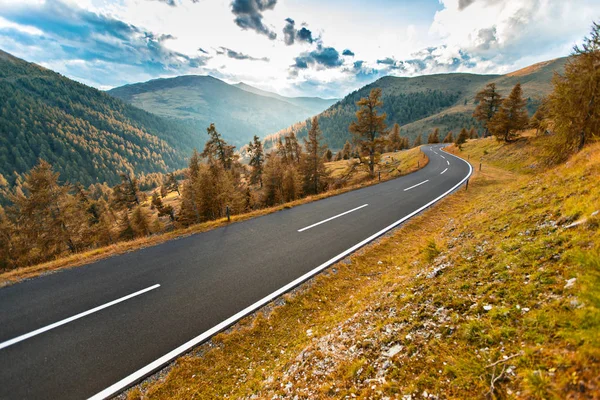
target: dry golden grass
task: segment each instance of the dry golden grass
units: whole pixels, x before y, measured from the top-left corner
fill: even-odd
[[[78,253],[34,266],[19,268],[0,273],[0,287],[12,284],[21,280],[31,278],[62,269],[77,267],[120,254],[160,244],[173,239],[215,229],[229,224],[226,218],[202,223],[183,229],[179,229],[169,232],[136,239],[131,241],[120,242],[113,245]],[[318,195],[310,196],[291,202],[268,208],[261,209],[248,213],[231,216],[231,223],[239,222],[303,204],[344,193],[377,183],[379,182],[368,178],[366,171],[360,178],[352,178],[343,188],[329,191]],[[412,149],[408,151],[397,153],[391,153],[395,159],[394,164],[403,168],[395,173],[382,174],[382,181],[410,173],[416,171],[419,159],[421,169],[427,164],[428,158],[418,149]],[[164,202],[178,208],[179,197],[176,192],[171,192],[165,197]],[[151,192],[144,205],[150,210]],[[343,161],[329,163],[334,169],[336,165],[341,165]],[[156,217],[157,211],[151,211],[152,215]]]
[[[424,167],[429,161],[427,157],[419,147],[397,152],[384,153],[375,169],[377,179],[379,179],[379,173],[381,173],[381,180],[387,180],[396,178],[410,173]],[[360,165],[358,160],[354,159],[343,160],[326,163],[326,166],[334,181],[342,180],[344,184],[352,186],[371,179],[368,169],[366,165]]]
[[[594,145],[555,169],[538,169],[536,177],[526,172],[529,160],[520,165],[511,160],[509,170],[488,163],[473,175],[468,191],[461,190],[393,232],[284,297],[285,304],[256,313],[194,352],[177,360],[165,379],[143,383],[129,392],[129,398],[185,399],[298,397],[303,398],[392,398],[410,395],[414,399],[433,394],[439,398],[596,398],[600,387],[600,219],[592,213],[600,208],[600,145]],[[491,146],[488,140],[470,141],[459,154],[472,157]],[[496,148],[512,160],[511,148]],[[515,152],[525,151],[518,145],[513,146]]]

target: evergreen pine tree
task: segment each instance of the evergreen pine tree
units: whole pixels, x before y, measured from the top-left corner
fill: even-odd
[[[262,189],[263,184],[262,177],[263,173],[264,159],[264,153],[262,143],[259,138],[259,137],[255,135],[253,141],[249,143],[249,153],[250,159],[249,164],[252,168],[252,172],[250,178],[250,182],[253,184],[259,183]]]

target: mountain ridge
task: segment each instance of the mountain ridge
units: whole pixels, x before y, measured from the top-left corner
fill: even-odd
[[[425,135],[436,126],[444,136],[448,131],[457,131],[463,127],[468,128],[472,126],[481,129],[480,123],[471,117],[476,105],[474,101],[475,94],[489,83],[495,82],[501,95],[507,95],[516,83],[521,82],[528,105],[528,110],[531,114],[537,109],[542,97],[550,93],[552,88],[551,81],[554,74],[563,70],[568,58],[564,57],[535,64],[504,75],[494,74],[448,73],[410,77],[385,76],[351,93],[318,115],[325,142],[333,149],[340,149],[347,140],[352,140],[352,136],[348,131],[348,126],[354,119],[357,108],[355,103],[362,97],[366,97],[372,88],[382,88],[383,111],[388,114],[387,122],[389,126],[397,122],[401,125],[402,135],[407,136],[412,142],[419,133]],[[303,120],[264,138],[268,148],[280,137],[293,131],[300,137],[305,137],[309,120]]]
[[[109,90],[107,93],[140,108],[163,117],[180,119],[189,122],[197,129],[203,131],[211,123],[215,123],[218,129],[228,141],[239,146],[245,144],[255,135],[263,136],[322,111],[335,101],[317,98],[289,98],[255,88],[246,84],[231,85],[210,75],[184,75],[172,78],[163,78],[127,85]]]

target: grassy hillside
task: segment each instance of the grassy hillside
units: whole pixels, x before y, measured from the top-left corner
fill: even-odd
[[[307,118],[327,108],[332,102],[320,99],[291,99],[258,90],[245,85],[243,89],[209,76],[181,76],[176,78],[152,80],[144,83],[128,85],[110,90],[109,94],[157,115],[179,119],[190,123],[198,130],[203,132],[210,123],[215,123],[218,129],[228,141],[239,146],[247,143],[255,135],[264,136],[290,125],[294,122]]]
[[[476,160],[485,153],[482,172],[477,167],[467,191],[461,190],[366,249],[336,265],[269,308],[241,321],[237,326],[176,361],[159,379],[150,379],[129,391],[128,398],[273,398],[277,396],[307,398],[595,398],[600,386],[600,219],[600,180],[600,144],[590,146],[561,166],[546,170],[539,158],[542,139],[527,138],[511,145],[500,145],[492,139],[470,140],[459,154]]]
[[[474,100],[475,94],[490,82],[495,82],[499,91],[506,96],[517,82],[521,82],[529,111],[533,113],[539,104],[540,99],[552,90],[551,79],[555,71],[562,72],[567,59],[561,58],[531,66],[507,75],[481,75],[457,73],[422,76],[410,78],[400,77],[385,77],[350,94],[327,110],[320,114],[320,125],[328,145],[334,149],[339,149],[352,137],[348,130],[349,124],[355,119],[356,103],[360,98],[367,96],[372,88],[382,88],[383,111],[388,115],[387,122],[390,126],[397,122],[402,128],[402,135],[410,137],[411,142],[420,132],[427,138],[427,133],[435,127],[440,128],[442,138],[449,131],[458,132],[462,127],[481,126],[471,116],[475,106]],[[306,120],[279,132],[268,139],[268,143],[279,135],[294,130],[300,138],[306,135]]]
[[[23,174],[34,166],[40,157],[50,162],[61,175],[61,179],[86,185],[97,182],[117,183],[119,171],[133,170],[137,173],[164,172],[185,166],[185,158],[194,146],[200,146],[205,139],[183,123],[176,121],[168,121],[131,106],[102,92],[70,80],[58,74],[0,51],[0,172],[12,185],[16,178],[16,174]]]

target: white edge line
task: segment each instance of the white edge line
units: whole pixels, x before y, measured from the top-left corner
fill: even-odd
[[[369,205],[365,204],[363,205],[355,208],[342,213],[329,218],[316,223],[307,227],[298,230],[298,232],[302,232],[317,226],[335,219],[355,211],[365,207]]]
[[[283,294],[304,282],[354,251],[399,225],[437,202],[451,193],[463,184],[472,174],[472,166],[466,161],[450,153],[446,153],[466,163],[469,167],[469,173],[457,184],[445,193],[404,217],[355,245],[269,295],[251,305],[196,337],[185,343],[151,363],[89,398],[89,400],[99,400],[104,399],[137,382],[158,369],[178,356],[211,337],[213,335],[229,327],[242,318],[248,315]]]
[[[449,169],[447,168],[440,173],[443,174]]]
[[[160,287],[160,284],[156,284],[147,288],[109,302],[81,313],[75,315],[35,330],[4,342],[0,343],[0,350],[40,334],[58,327],[91,314],[122,302],[142,294]]]
[[[425,180],[425,181],[419,183],[408,188],[404,189],[404,191],[407,191],[419,186],[428,182],[429,182],[429,180]]]

